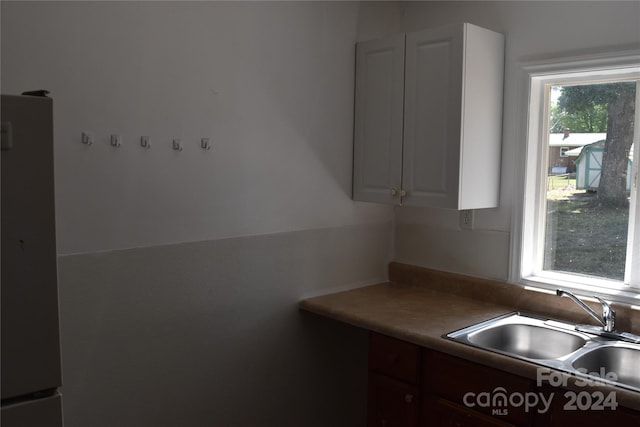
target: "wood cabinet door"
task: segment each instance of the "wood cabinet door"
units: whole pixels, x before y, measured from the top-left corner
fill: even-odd
[[[383,39],[358,43],[356,49],[356,69],[354,147],[353,200],[395,204],[399,204],[400,200],[402,165],[404,81],[404,34]]]
[[[433,395],[456,404],[459,408],[466,408],[475,413],[481,413],[505,424],[509,423],[522,427],[531,425],[534,410],[527,411],[524,405],[514,406],[505,401],[496,401],[496,406],[483,405],[477,400],[478,396],[503,391],[506,396],[515,393],[524,395],[532,390],[533,384],[530,380],[439,352],[429,351],[423,353],[423,366],[422,373],[425,392],[424,399],[423,420],[428,420],[433,417]]]
[[[633,414],[624,410],[599,412],[593,411],[582,411],[569,413],[565,412],[553,413],[550,426],[555,427],[571,426],[590,427],[614,426],[617,427],[636,427],[640,426],[640,415]]]
[[[476,412],[443,399],[437,399],[432,406],[433,412],[431,419],[428,423],[424,423],[424,427],[515,427],[513,425]]]
[[[420,380],[419,376],[420,368],[421,352],[420,348],[416,345],[374,332],[370,332],[369,337],[369,351],[368,366],[369,370],[411,384],[418,385]]]
[[[410,384],[405,383],[383,375],[370,371],[369,374],[367,427],[418,427],[419,405],[418,387]]]
[[[636,427],[640,426],[640,413],[636,411],[631,410],[617,406],[614,409],[608,406],[601,409],[581,409],[572,403],[561,391],[554,396],[554,404],[550,416],[546,418],[541,417],[540,421],[536,422],[536,426],[544,427],[548,426],[555,427],[569,426],[592,427],[600,427],[609,425],[617,427]],[[581,402],[590,405],[596,401],[591,399],[593,389],[583,389],[579,393],[588,394],[587,399],[580,399]]]

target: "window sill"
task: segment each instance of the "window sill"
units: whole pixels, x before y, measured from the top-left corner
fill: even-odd
[[[577,294],[577,295],[589,297],[593,295],[597,295],[609,301],[616,303],[628,305],[632,308],[640,310],[640,291],[632,288],[620,281],[599,279],[585,276],[584,281],[580,283],[576,282],[576,275],[572,274],[567,274],[546,272],[535,276],[522,277],[519,284],[529,290],[555,294],[556,289],[561,288]]]

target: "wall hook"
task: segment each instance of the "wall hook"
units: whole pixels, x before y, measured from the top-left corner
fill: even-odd
[[[201,148],[204,150],[210,150],[211,148],[210,139],[208,138],[202,138],[201,141]]]
[[[122,139],[120,135],[112,134],[110,138],[110,145],[114,147],[118,148],[122,145],[121,144]]]
[[[151,144],[150,142],[151,138],[148,136],[142,136],[140,140],[140,146],[143,148],[147,149],[151,148]]]
[[[85,145],[91,145],[93,142],[93,134],[89,132],[82,132],[81,138],[81,142]]]
[[[172,146],[172,148],[176,151],[182,151],[182,144],[180,139],[173,139]]]

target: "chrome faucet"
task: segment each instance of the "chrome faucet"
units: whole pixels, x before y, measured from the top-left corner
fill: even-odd
[[[571,299],[601,324],[604,332],[611,333],[615,332],[615,311],[608,303],[599,297],[594,296],[602,305],[602,318],[593,310],[582,301],[570,292],[557,288],[556,293],[559,297],[566,296]]]

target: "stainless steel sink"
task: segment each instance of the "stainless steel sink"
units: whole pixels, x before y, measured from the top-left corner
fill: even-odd
[[[469,334],[468,340],[475,345],[520,356],[531,359],[555,359],[574,352],[585,345],[587,340],[583,337],[576,334],[546,327],[519,323],[505,324],[488,328]]]
[[[626,344],[604,344],[591,350],[585,352],[573,360],[572,366],[579,371],[604,380],[624,384],[640,389],[640,347]]]
[[[546,360],[564,357],[583,347],[589,341],[589,336],[575,331],[574,325],[540,317],[518,313],[511,313],[447,334],[446,338],[461,342],[485,349],[532,360]]]
[[[586,377],[598,382],[607,382],[640,392],[640,345],[608,337],[575,330],[577,325],[556,320],[514,312],[492,319],[446,334],[445,338],[483,349],[503,354],[575,375]]]

